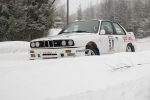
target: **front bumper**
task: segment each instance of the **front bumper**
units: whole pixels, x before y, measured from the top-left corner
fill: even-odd
[[[30,50],[29,52],[30,54],[30,60],[43,59],[54,59],[68,57],[72,57],[85,56],[85,47],[80,47],[76,48],[58,48],[60,49],[56,48],[52,48],[48,49],[42,48],[36,48],[35,50],[35,48]]]

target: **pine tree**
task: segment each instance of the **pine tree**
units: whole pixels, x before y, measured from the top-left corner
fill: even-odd
[[[53,25],[53,15],[54,11],[55,3],[56,0],[2,0],[2,2],[0,2],[0,40],[6,40],[5,38],[7,38],[7,40],[24,40],[30,41],[31,39],[38,38],[44,36],[47,31],[48,33],[49,27],[50,29]]]
[[[88,8],[86,9],[85,9],[83,14],[84,16],[84,20],[89,20],[90,19],[90,15],[89,8]]]
[[[49,29],[50,28],[53,26],[53,7],[52,7],[55,0],[51,0],[49,3],[49,0],[41,0],[43,1],[35,0],[26,0],[25,4],[24,2],[24,7],[27,7],[26,15],[27,19],[26,20],[25,37],[26,35],[28,39],[28,35],[30,39],[38,38],[43,36],[45,35],[45,31],[46,33]]]
[[[101,14],[102,10],[102,6],[101,8],[102,4],[103,3],[97,3],[95,6],[95,15],[96,19],[102,19],[102,12]]]
[[[81,4],[80,4],[77,9],[77,20],[82,20],[82,11]]]
[[[9,2],[8,1],[2,0],[0,3],[0,41],[2,41],[7,40],[6,35],[7,35],[7,31],[9,27],[9,21],[10,13],[7,5],[5,5]]]

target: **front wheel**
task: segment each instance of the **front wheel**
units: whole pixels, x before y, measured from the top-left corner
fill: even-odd
[[[92,47],[90,46],[86,46],[85,55],[86,56],[93,56],[98,55],[97,51]]]
[[[132,44],[128,44],[126,48],[126,52],[135,52],[134,46]]]

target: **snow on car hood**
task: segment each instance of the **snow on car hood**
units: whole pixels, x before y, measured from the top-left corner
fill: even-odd
[[[44,40],[42,41],[47,40],[56,40],[69,39],[81,39],[90,38],[90,39],[95,37],[98,35],[95,33],[70,33],[72,34],[66,33],[68,34],[63,34],[54,36],[46,37],[33,40],[31,41],[40,41]]]

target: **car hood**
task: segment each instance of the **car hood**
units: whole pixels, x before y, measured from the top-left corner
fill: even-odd
[[[34,41],[39,41],[52,40],[56,40],[69,39],[83,39],[84,37],[84,39],[88,38],[92,38],[97,37],[97,34],[95,33],[78,33],[70,34],[66,33],[68,34],[63,34],[54,36],[46,37],[33,40]]]

